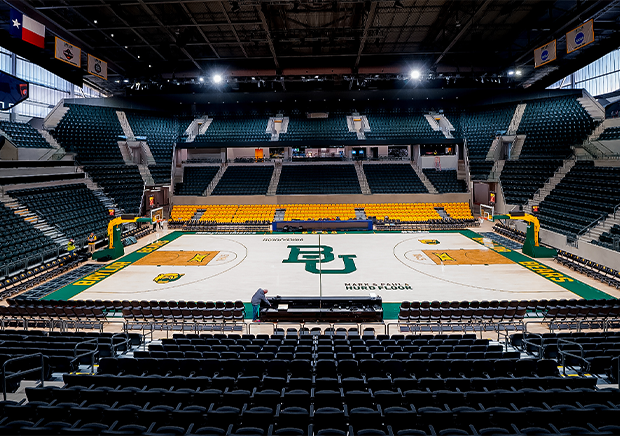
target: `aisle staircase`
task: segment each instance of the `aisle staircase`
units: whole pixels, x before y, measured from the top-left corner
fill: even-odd
[[[533,205],[539,205],[570,171],[576,165],[576,160],[572,159],[567,159],[559,169],[555,172],[553,176],[548,179],[544,186],[540,188],[528,202],[524,205],[523,210],[531,214]]]
[[[514,142],[510,151],[510,160],[518,160],[522,150],[525,141],[526,135],[517,135],[515,138]]]
[[[429,193],[436,194],[438,193],[437,189],[434,186],[419,167],[418,167],[416,163],[412,161],[411,164],[412,167],[424,185],[427,189]]]
[[[617,215],[615,218],[613,213],[611,213],[606,216],[604,220],[599,221],[599,224],[593,227],[587,232],[579,236],[579,241],[590,242],[593,240],[599,240],[599,238],[603,233],[608,232],[615,225],[620,225],[620,215]]]
[[[355,169],[362,194],[368,195],[372,194],[371,193],[367,180],[366,176],[363,169],[363,165],[362,161],[356,161],[354,164]]]
[[[116,111],[117,117],[124,133],[127,139],[127,141],[130,141],[135,140],[135,136],[129,123],[127,119],[126,115],[124,111]]]
[[[526,103],[522,103],[517,106],[514,113],[508,128],[506,135],[509,136],[516,135],[519,126],[526,107]]]
[[[280,162],[276,162],[274,166],[274,171],[273,171],[269,186],[267,192],[266,196],[267,195],[271,196],[276,195],[282,168],[282,163]]]
[[[227,168],[227,164],[226,163],[222,163],[218,171],[215,176],[206,189],[203,193],[202,195],[205,196],[210,196],[213,191],[219,182]]]
[[[26,206],[23,205],[17,200],[4,193],[0,193],[0,201],[8,208],[23,219],[31,224],[45,235],[51,239],[57,244],[65,247],[69,239],[58,228],[49,224],[45,219],[29,210]]]
[[[138,168],[144,182],[146,186],[151,186],[155,185],[154,179],[153,178],[148,167],[148,165],[138,165]]]

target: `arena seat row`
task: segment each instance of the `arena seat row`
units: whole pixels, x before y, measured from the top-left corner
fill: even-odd
[[[218,172],[220,168],[219,166],[209,165],[211,166],[185,166],[183,173],[183,182],[175,184],[175,195],[202,195]]]
[[[614,269],[586,259],[568,252],[562,250],[558,250],[558,254],[555,259],[559,263],[582,274],[586,275],[602,282],[617,289],[620,288],[620,271]]]
[[[171,182],[171,170],[172,164],[170,163],[162,162],[157,165],[149,165],[148,169],[152,177],[155,184],[162,185],[169,185]]]
[[[92,232],[101,237],[106,234],[109,217],[107,210],[102,203],[85,184],[78,184],[60,185],[36,188],[31,188],[9,191],[8,195],[16,199],[30,210],[42,216],[51,225],[57,226],[69,238],[73,238],[77,240],[84,240]]]
[[[155,113],[124,110],[127,119],[135,136],[146,137],[146,141],[150,150],[158,165],[166,166],[168,173],[166,177],[168,184],[170,181],[170,171],[172,159],[172,153],[174,144],[177,139],[187,128],[193,119],[185,117],[172,117],[168,115]]]
[[[79,255],[75,251],[70,253],[61,254],[57,258],[43,262],[36,266],[30,266],[22,272],[11,276],[6,276],[0,283],[0,299],[7,299],[19,293],[40,283],[45,282],[66,271],[76,266],[79,262]]]
[[[50,133],[65,150],[77,153],[76,159],[82,164],[91,164],[112,163],[123,164],[123,159],[118,144],[118,137],[124,134],[114,108],[71,104],[65,105],[69,110],[60,121],[57,127]]]
[[[95,182],[101,186],[106,194],[114,200],[121,209],[130,214],[138,214],[140,209],[141,202],[144,189],[144,182],[137,166],[135,165],[113,164],[115,165],[85,165],[84,169]]]
[[[27,123],[22,123],[0,120],[0,131],[3,131],[12,141],[16,147],[35,148],[53,148],[42,135],[33,127]]]
[[[472,175],[472,179],[478,179],[482,180],[486,179],[493,165],[492,160],[489,165],[474,167],[479,170],[472,169],[472,160],[478,162],[485,162],[486,157],[494,139],[498,132],[506,132],[516,109],[516,104],[510,104],[508,105],[498,105],[489,110],[485,108],[478,110],[467,111],[461,114],[458,120],[451,117],[449,117],[453,125],[457,126],[463,138],[467,140],[467,148],[470,161],[470,171]]]
[[[465,180],[457,180],[457,170],[438,170],[430,168],[424,168],[423,172],[433,185],[437,189],[438,193],[463,192],[467,192]]]
[[[545,198],[540,204],[540,209],[536,215],[540,221],[541,227],[574,237],[586,228],[601,220],[609,214],[614,212],[614,208],[620,203],[620,195],[617,191],[617,187],[620,182],[620,168],[594,166],[593,160],[583,162],[577,162],[571,170]]]
[[[379,221],[383,221],[385,217],[402,222],[422,222],[432,220],[442,220],[436,209],[441,207],[453,218],[457,220],[474,220],[468,203],[387,203],[365,204],[361,203],[345,204],[300,204],[266,205],[175,205],[171,213],[171,223],[186,221],[190,220],[197,213],[203,211],[199,221],[222,223],[242,223],[244,217],[251,217],[250,220],[272,222],[276,210],[285,210],[284,219],[288,221],[295,220],[342,219],[340,220],[352,219],[356,218],[356,209],[363,209],[367,217],[374,217]]]
[[[555,159],[526,159],[524,160],[507,160],[500,175],[500,179],[507,204],[524,204],[533,197],[537,190],[543,187],[548,179],[553,176],[563,162]]]
[[[210,124],[205,132],[196,136],[194,142],[238,142],[269,141],[271,138],[271,134],[266,132],[268,121],[268,117],[248,115],[244,117],[233,117],[235,116],[221,117],[217,116],[213,118]]]
[[[410,396],[412,401],[402,396],[401,406],[395,405],[400,398],[387,392],[367,393],[351,392],[343,396],[342,392],[328,390],[312,393],[301,390],[280,393],[272,390],[218,394],[217,390],[205,391],[205,395],[193,391],[165,393],[160,389],[147,390],[126,388],[115,390],[75,390],[89,399],[98,394],[106,399],[105,403],[97,404],[90,401],[80,404],[73,402],[50,403],[34,400],[43,396],[33,389],[28,390],[33,400],[24,406],[8,404],[4,407],[3,414],[10,417],[1,429],[5,431],[67,431],[68,427],[84,434],[95,431],[102,434],[174,434],[331,435],[371,435],[528,434],[599,434],[598,429],[604,431],[618,429],[615,421],[619,416],[611,401],[606,404],[573,400],[567,404],[545,403],[555,392],[519,392],[512,396],[517,403],[498,402],[495,406],[490,403],[492,398],[501,398],[501,392],[471,393],[470,397],[456,394]],[[121,398],[124,393],[133,399],[156,395],[162,399],[161,404],[146,401],[143,406],[128,403]],[[603,398],[613,398],[614,391],[590,391],[585,393],[593,401]],[[49,398],[62,397],[62,389],[49,390]],[[120,399],[116,404],[106,400],[108,396]],[[570,395],[571,391],[561,390],[556,393]]]
[[[429,123],[421,112],[404,114],[398,113],[393,113],[386,115],[377,112],[367,114],[370,131],[365,133],[366,140],[379,140],[421,138],[445,138],[443,132],[433,130]]]
[[[421,181],[411,165],[407,164],[364,164],[363,168],[371,193],[379,194],[388,193],[429,193],[426,187]]]
[[[347,140],[345,141],[357,140],[357,136],[356,132],[350,132],[348,126],[346,117],[343,115],[338,115],[330,114],[330,118],[311,118],[292,115],[289,119],[286,133],[280,133],[279,140],[284,141],[321,140],[332,141]]]
[[[517,308],[525,309],[529,312],[538,312],[543,313],[550,309],[558,309],[578,307],[620,307],[620,300],[614,299],[560,299],[540,300],[493,300],[449,301],[403,301],[400,307],[402,309],[431,309],[439,308],[446,309],[450,308],[457,309],[485,309],[490,308],[519,309]]]
[[[266,195],[269,187],[274,169],[273,165],[228,165],[221,178],[215,187],[211,195]]]
[[[595,123],[587,111],[577,100],[576,96],[564,96],[540,100],[528,101],[516,134],[526,134],[519,160],[544,157],[550,158],[563,159],[570,155],[571,151],[570,147],[582,143],[594,129]]]
[[[507,322],[523,320],[526,315],[527,308],[480,308],[476,309],[470,308],[463,309],[457,308],[414,308],[404,309],[401,307],[398,317],[399,322],[476,322]],[[611,311],[610,307],[607,311]]]
[[[37,229],[29,222],[24,219],[2,203],[0,206],[0,220],[3,224],[0,228],[0,266],[1,276],[4,277],[4,266],[38,254],[44,257],[40,260],[46,260],[55,256],[57,247],[54,241]]]
[[[308,164],[306,165],[283,165],[281,171],[280,177],[277,189],[277,195],[306,194],[324,195],[327,194],[361,194],[361,190],[355,169],[352,164]]]
[[[598,140],[613,140],[620,139],[620,126],[615,126],[613,127],[608,127],[599,135]]]

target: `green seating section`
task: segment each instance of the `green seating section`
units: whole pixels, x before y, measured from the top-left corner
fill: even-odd
[[[377,194],[384,193],[428,193],[427,189],[418,176],[410,164],[365,164],[363,168],[371,193]]]
[[[314,195],[331,194],[360,194],[361,190],[354,165],[350,164],[327,164],[323,165],[308,164],[304,165],[283,165],[277,190],[277,195],[302,194],[310,194]]]
[[[248,115],[243,117],[215,117],[204,134],[197,135],[194,142],[244,142],[267,141],[271,140],[271,134],[266,132],[269,117]]]
[[[67,151],[77,153],[76,160],[83,164],[112,163],[124,163],[118,144],[118,137],[124,134],[117,117],[116,110],[112,108],[67,104],[69,110],[61,120],[52,134],[58,143]]]
[[[602,233],[598,240],[592,240],[591,242],[596,245],[602,246],[611,250],[620,251],[620,227],[618,224],[614,224],[614,226],[607,232]]]
[[[460,121],[462,137],[467,140],[467,145],[468,155],[470,160],[485,160],[494,139],[497,133],[506,131],[508,129],[516,108],[516,104],[505,105],[495,106],[491,109],[487,109],[476,111],[468,111],[462,114]]]
[[[171,162],[170,165],[149,165],[148,168],[155,183],[159,185],[164,184],[169,185],[171,182]]]
[[[568,96],[528,102],[517,132],[526,136],[519,159],[550,157],[563,159],[571,154],[571,146],[582,143],[595,127],[595,122],[574,96]]]
[[[598,139],[601,140],[611,140],[620,139],[620,126],[616,126],[614,127],[609,127],[604,130],[601,134]]]
[[[292,141],[315,140],[335,141],[344,140],[348,141],[357,140],[357,134],[354,132],[349,132],[347,122],[346,115],[334,115],[329,118],[309,118],[301,116],[290,116],[286,133],[280,133],[280,141]]]
[[[0,227],[0,277],[4,274],[3,268],[10,263],[19,261],[38,254],[42,254],[47,251],[55,251],[56,245],[52,240],[31,224],[5,206],[0,201],[0,221],[2,224]]]
[[[614,211],[615,206],[620,205],[620,168],[614,167],[595,167],[592,161],[578,162],[570,171],[541,203],[538,215],[542,227],[573,237],[594,222],[598,221]]]
[[[367,140],[384,140],[397,139],[420,138],[445,138],[444,134],[440,131],[433,130],[422,112],[416,112],[412,109],[406,113],[400,113],[399,108],[393,108],[391,113],[382,113],[382,111],[366,114],[370,128],[370,132],[365,132],[365,136]]]
[[[470,158],[469,163],[470,176],[472,180],[487,180],[494,165],[494,161],[478,160],[471,160]]]
[[[448,193],[453,192],[460,193],[467,192],[466,184],[464,180],[457,180],[457,170],[437,170],[433,168],[427,168],[422,171],[439,193]]]
[[[88,173],[93,180],[102,187],[107,196],[111,197],[121,209],[130,214],[138,214],[139,212],[144,187],[144,183],[137,166],[130,166],[122,164],[114,164],[110,165],[90,165],[84,166],[84,170]]]
[[[11,121],[0,120],[0,130],[4,131],[12,140],[15,146],[27,148],[53,148],[38,131],[29,124],[25,123],[9,122]]]
[[[158,164],[168,166],[169,171],[171,166],[173,147],[175,142],[180,135],[184,133],[191,121],[186,118],[172,118],[174,117],[148,113],[129,111],[125,111],[126,116],[129,123],[135,136],[144,136],[153,156]],[[168,174],[168,184],[170,175]]]
[[[175,186],[175,195],[202,195],[218,172],[220,167],[218,166],[185,166],[184,169],[183,183],[177,183]]]
[[[9,191],[8,195],[16,199],[30,210],[40,215],[52,226],[56,226],[69,238],[73,238],[77,240],[85,240],[92,231],[100,237],[104,236],[107,230],[107,225],[109,221],[108,211],[93,193],[84,183],[75,184],[24,189]]]
[[[543,187],[546,182],[557,170],[562,165],[563,161],[554,159],[543,159],[539,160],[527,159],[526,160],[506,161],[505,165],[501,173],[500,178],[505,199],[507,204],[524,204],[531,199],[539,188]]]
[[[267,193],[274,169],[272,165],[241,165],[237,166],[228,166],[212,193],[212,195],[266,195]]]

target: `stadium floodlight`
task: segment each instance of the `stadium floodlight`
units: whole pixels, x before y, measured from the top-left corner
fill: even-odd
[[[521,70],[516,70],[515,74],[518,76],[520,76],[522,74]]]
[[[222,81],[222,76],[219,74],[215,74],[213,77],[213,82],[217,84],[221,83]]]
[[[509,70],[508,73],[509,76],[513,76],[515,72],[513,71],[515,70]]]
[[[199,81],[202,82],[204,82],[204,78],[203,77],[199,77]]]
[[[123,81],[124,83],[128,83],[130,81],[128,79],[124,79]]]
[[[420,79],[421,75],[420,71],[418,70],[412,70],[410,73],[410,77],[413,79]]]

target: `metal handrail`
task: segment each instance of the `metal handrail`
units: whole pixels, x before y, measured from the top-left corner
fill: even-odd
[[[542,344],[544,339],[540,333],[527,333],[524,331],[522,343],[524,344],[523,351],[527,353],[527,346],[531,346],[537,348],[538,348],[538,357],[542,357],[543,353],[543,348]],[[533,335],[539,338],[540,338],[540,344],[535,343],[527,339],[526,333],[528,335]]]
[[[99,348],[98,344],[99,342],[99,338],[95,338],[88,340],[77,343],[74,348],[74,360],[78,360],[78,364],[80,358],[87,356],[91,356],[91,373],[94,373],[95,355],[99,352]],[[78,355],[78,349],[80,345],[88,344],[93,342],[97,347],[94,349]]]
[[[129,350],[130,346],[131,340],[128,333],[124,332],[122,333],[118,333],[114,334],[111,338],[111,346],[114,357],[117,357],[117,347],[119,347],[125,345]],[[117,337],[123,337],[121,336],[125,336],[125,340],[124,341],[117,344],[115,344],[114,339]]]
[[[574,357],[580,359],[584,362],[589,365],[589,363],[584,357],[584,351],[583,346],[579,343],[570,341],[563,338],[557,338],[558,342],[562,342],[579,346],[581,352],[581,356],[578,356],[569,352],[561,350],[558,346],[558,352],[561,357],[561,362],[563,369],[563,374],[566,375],[566,366],[565,364],[566,356]]]
[[[44,387],[45,373],[45,356],[41,353],[38,353],[29,355],[12,358],[5,361],[2,366],[2,379],[3,397],[5,402],[7,398],[6,380],[9,379],[22,376],[23,375],[30,374],[40,370],[41,372],[41,387]],[[18,361],[25,360],[34,357],[41,357],[41,366],[27,370],[20,370],[8,376],[6,374],[6,367],[8,363]]]

